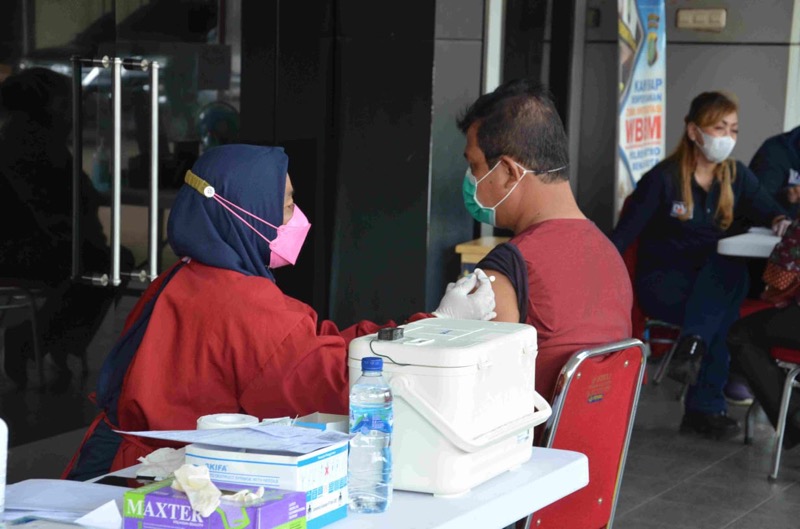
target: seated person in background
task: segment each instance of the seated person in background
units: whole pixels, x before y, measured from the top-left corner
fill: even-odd
[[[777,307],[757,312],[739,320],[732,326],[727,340],[732,362],[746,378],[755,395],[772,424],[776,427],[786,373],[784,369],[778,366],[769,353],[774,346],[800,350],[800,264],[800,220],[795,220],[789,227],[784,235],[777,255],[784,257],[777,264],[786,270],[794,270],[795,280],[776,300]],[[795,388],[789,405],[783,447],[790,448],[800,442],[800,390]]]
[[[67,145],[71,130],[70,79],[45,68],[31,68],[7,78],[0,87],[0,103],[5,117],[0,132],[0,208],[6,220],[0,224],[0,277],[44,283],[48,286],[45,303],[37,312],[43,351],[50,354],[58,369],[58,375],[50,388],[59,391],[66,389],[72,377],[67,365],[68,353],[82,358],[116,295],[113,288],[98,288],[71,281],[72,245],[72,156]],[[98,215],[101,197],[85,174],[80,174],[81,209],[80,213],[81,257],[86,271],[103,273],[109,270],[110,252]],[[6,329],[4,370],[20,389],[27,385],[26,360],[33,357],[31,324],[27,321]],[[133,255],[123,247],[121,256],[127,268],[133,267]]]
[[[536,390],[551,401],[557,376],[569,357],[581,349],[631,337],[632,289],[623,260],[604,234],[579,209],[572,194],[568,177],[567,137],[554,105],[545,91],[526,80],[509,81],[475,101],[458,123],[467,140],[464,154],[469,165],[463,184],[465,206],[476,220],[513,231],[515,235],[510,242],[498,246],[477,265],[495,278],[496,321],[528,323],[536,328],[538,335],[538,354],[536,366]]]
[[[743,260],[719,255],[716,251],[717,241],[725,235],[735,215],[745,216],[757,223],[778,226],[786,213],[760,186],[757,180],[745,166],[729,157],[735,143],[738,129],[738,106],[731,97],[719,92],[705,92],[695,98],[686,117],[684,134],[675,152],[644,175],[637,185],[611,237],[621,254],[638,238],[639,244],[636,276],[634,287],[643,311],[648,316],[681,325],[682,335],[673,360],[674,366],[687,357],[703,359],[697,374],[692,371],[672,375],[693,382],[686,397],[681,431],[693,431],[720,437],[738,431],[738,423],[726,415],[727,407],[723,392],[728,376],[729,355],[725,341],[730,327],[739,316],[739,309],[747,290],[747,275]]]
[[[303,415],[316,411],[345,414],[348,408],[347,344],[351,338],[378,331],[378,325],[365,321],[341,332],[329,320],[319,323],[313,308],[280,292],[271,269],[295,263],[311,224],[294,203],[292,186],[287,170],[289,160],[281,148],[229,144],[206,151],[194,165],[178,193],[168,221],[168,238],[174,252],[183,259],[152,283],[128,317],[125,328],[100,371],[96,396],[101,411],[66,474],[70,479],[85,479],[134,464],[141,457],[160,446],[157,441],[121,436],[112,431],[194,429],[199,416],[214,413],[246,413],[262,418]],[[435,314],[440,317],[487,319],[493,317],[494,298],[487,277],[472,275],[449,288]]]
[[[752,158],[749,166],[760,182],[763,188],[794,218],[800,213],[800,126],[791,131],[768,138],[761,146]],[[749,297],[756,298],[764,288],[762,277],[766,261],[754,259],[748,263],[751,283]]]
[[[768,138],[761,146],[752,158],[749,167],[761,183],[762,187],[785,208],[792,218],[796,217],[800,211],[800,126],[788,132]]]

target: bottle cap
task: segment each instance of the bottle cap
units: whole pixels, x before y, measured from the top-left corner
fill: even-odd
[[[376,357],[364,357],[361,362],[362,364],[362,371],[382,371],[383,363],[383,359]]]

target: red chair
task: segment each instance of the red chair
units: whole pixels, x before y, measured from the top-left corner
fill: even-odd
[[[568,529],[596,529],[612,526],[645,366],[644,344],[635,338],[622,341],[575,353],[565,365],[557,380],[551,416],[546,423],[541,443],[544,447],[577,451],[587,455],[589,462],[589,485],[527,517],[525,527]]]
[[[800,373],[800,350],[777,347],[773,347],[769,353],[779,366],[787,370],[787,374],[784,383],[776,433],[775,445],[773,452],[773,461],[772,470],[768,477],[772,480],[776,480],[778,473],[782,451],[782,446],[785,432],[786,420],[794,383]],[[746,299],[740,310],[740,316],[743,317],[774,306],[769,303],[758,300]],[[745,444],[752,444],[753,421],[755,412],[759,405],[756,400],[748,409],[745,421]]]

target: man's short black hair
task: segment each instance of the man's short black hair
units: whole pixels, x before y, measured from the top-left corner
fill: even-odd
[[[537,172],[540,179],[545,182],[569,180],[568,172],[564,170],[552,173],[543,172],[568,165],[568,141],[563,125],[548,91],[540,85],[527,79],[517,79],[505,83],[490,93],[482,95],[470,106],[458,120],[457,125],[465,135],[473,124],[478,123],[477,137],[478,145],[483,152],[490,167],[494,165],[501,155],[511,156],[526,168]]]

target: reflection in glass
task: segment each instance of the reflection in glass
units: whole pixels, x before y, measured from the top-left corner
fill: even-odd
[[[170,198],[181,184],[185,172],[205,148],[237,141],[239,130],[239,93],[241,36],[240,23],[241,0],[86,0],[78,3],[55,0],[18,1],[21,20],[25,5],[34,11],[27,33],[32,36],[27,51],[21,45],[16,55],[2,59],[12,71],[39,66],[67,75],[71,74],[69,59],[74,55],[85,57],[136,57],[159,61],[161,66],[159,124],[159,162],[162,214],[167,215]],[[134,252],[137,270],[145,264],[147,214],[145,206],[150,164],[149,80],[147,71],[122,70],[121,170],[123,185],[122,242]],[[83,140],[82,166],[97,190],[107,197],[112,166],[111,74],[107,68],[83,68],[82,76],[83,96],[82,128]],[[176,259],[165,245],[159,270],[163,270]],[[109,215],[107,207],[101,207],[101,219],[108,235]]]

